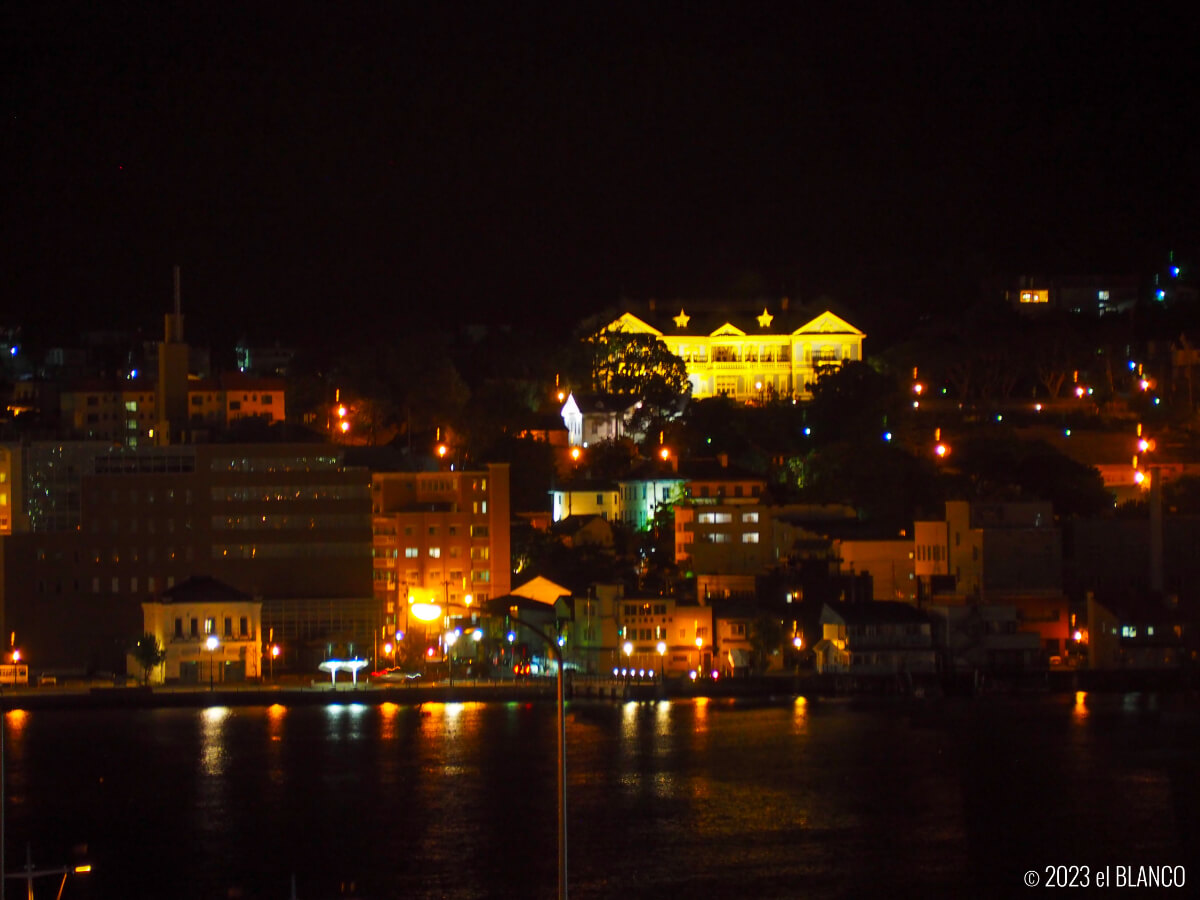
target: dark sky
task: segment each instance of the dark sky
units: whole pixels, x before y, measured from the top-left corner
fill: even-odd
[[[1046,3],[887,3],[569,4],[237,3],[39,3],[4,6],[3,281],[0,323],[157,325],[170,299],[171,265],[181,264],[188,320],[266,337],[343,336],[400,326],[411,317],[523,322],[540,313],[568,323],[626,296],[833,295],[871,324],[903,310],[945,308],[976,292],[979,277],[1000,272],[1141,271],[1168,249],[1193,253],[1200,182],[1195,21],[1098,3],[1053,12]]]

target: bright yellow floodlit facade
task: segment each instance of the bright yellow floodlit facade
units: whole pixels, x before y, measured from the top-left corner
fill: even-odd
[[[786,306],[773,312],[765,305],[758,314],[703,317],[707,323],[723,322],[710,331],[693,326],[685,305],[666,318],[661,329],[627,311],[608,326],[607,330],[654,334],[685,362],[694,399],[724,395],[741,402],[759,402],[774,397],[807,399],[821,369],[862,358],[863,332],[828,310],[794,328],[794,311],[789,313]]]

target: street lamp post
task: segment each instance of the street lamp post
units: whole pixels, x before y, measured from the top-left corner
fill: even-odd
[[[697,673],[697,677],[703,677],[703,657],[702,650],[704,642],[702,637],[697,636],[695,642],[698,652]]]
[[[453,661],[452,650],[461,632],[457,629],[446,632],[444,636],[444,642],[448,667],[448,685],[452,687],[453,683]]]
[[[219,640],[215,634],[210,634],[206,640],[206,646],[210,653],[210,692],[213,691],[215,662],[215,652],[219,644]]]
[[[514,625],[522,625],[542,639],[557,662],[558,759],[557,764],[558,824],[559,828],[558,841],[559,872],[558,895],[559,900],[568,900],[567,837],[567,806],[565,708],[564,679],[564,660],[562,647],[538,628],[516,617],[514,606],[511,620]],[[511,646],[515,638],[515,633],[511,630],[507,636]]]
[[[665,641],[659,641],[656,647],[656,649],[660,657],[660,680],[665,682],[665,655],[667,648]]]

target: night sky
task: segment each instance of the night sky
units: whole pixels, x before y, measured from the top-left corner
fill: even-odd
[[[718,4],[558,4],[128,3],[4,5],[3,280],[0,324],[157,327],[170,300],[172,264],[180,263],[190,327],[305,342],[442,319],[523,323],[536,313],[565,325],[627,297],[833,296],[855,312],[868,331],[917,311],[951,309],[978,293],[979,279],[1001,273],[1146,271],[1170,248],[1195,257],[1200,170],[1195,22],[1163,13],[1094,3],[1054,13],[1042,3]]]

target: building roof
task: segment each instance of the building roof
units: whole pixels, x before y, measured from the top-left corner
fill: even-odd
[[[611,529],[611,525],[601,516],[593,514],[585,515],[570,515],[551,525],[549,530],[556,535],[571,537],[579,532],[579,531],[597,521],[603,522]]]
[[[193,576],[161,592],[162,601],[166,603],[223,603],[246,602],[253,600],[251,596],[227,584],[209,576]]]
[[[571,590],[542,576],[538,576],[512,589],[511,596],[523,598],[542,604],[552,606],[560,597],[571,596]]]
[[[893,624],[927,624],[931,621],[927,615],[915,607],[905,603],[890,601],[869,601],[852,603],[837,601],[828,601],[824,604],[848,625]]]
[[[724,461],[718,458],[692,458],[682,461],[680,465],[680,474],[689,480],[709,482],[724,481],[753,481],[766,482],[765,476],[729,462],[727,456]]]
[[[582,477],[566,481],[551,489],[549,493],[565,493],[614,492],[618,490],[617,482],[611,480]]]
[[[731,334],[741,333],[747,336],[792,334],[805,328],[818,332],[862,335],[860,331],[836,313],[830,311],[827,305],[807,306],[791,302],[788,298],[761,298],[747,301],[715,300],[652,300],[644,304],[627,304],[620,312],[634,317],[664,336],[683,335],[711,335],[722,329]]]
[[[641,402],[640,398],[627,394],[597,393],[582,393],[572,391],[568,400],[573,397],[576,405],[583,415],[602,413],[625,413],[634,408]]]

